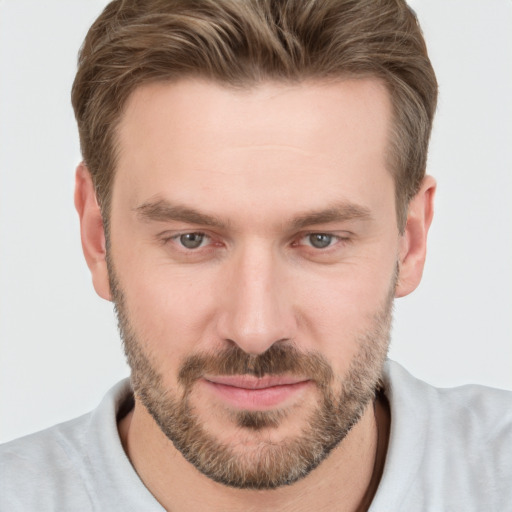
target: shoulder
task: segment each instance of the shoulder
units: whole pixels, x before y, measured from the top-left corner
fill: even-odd
[[[474,438],[493,440],[497,442],[509,440],[512,433],[512,392],[479,385],[467,385],[451,388],[438,388],[414,377],[396,363],[389,361],[387,372],[387,388],[390,399],[397,415],[409,417],[409,421],[422,421],[426,428],[425,435],[434,436],[440,440],[453,435],[462,436],[466,442]]]
[[[75,512],[98,510],[128,510],[131,502],[140,504],[140,510],[152,510],[148,503],[147,491],[139,480],[123,450],[117,429],[117,416],[125,406],[129,405],[132,398],[129,382],[125,380],[113,387],[94,411],[76,419],[55,426],[43,431],[13,441],[0,446],[0,512],[18,512],[68,510]]]
[[[421,502],[424,510],[512,510],[512,392],[475,385],[470,385],[447,389],[434,387],[412,376],[396,363],[388,362],[385,375],[385,388],[391,409],[391,430],[387,460],[382,482],[403,491],[402,497],[408,505]]]
[[[428,418],[443,421],[455,422],[455,425],[465,425],[484,432],[500,430],[504,427],[507,431],[512,421],[512,391],[497,389],[473,384],[450,388],[438,388],[414,377],[396,362],[388,361],[386,366],[385,381],[386,393],[400,411],[413,411],[426,413],[425,407],[429,409]]]
[[[72,489],[74,510],[91,510],[90,502],[85,481],[83,468],[85,463],[83,450],[84,436],[92,415],[88,414],[79,418],[13,441],[0,446],[0,511],[51,510],[58,506],[64,496],[57,496],[56,488],[65,492]],[[90,505],[82,507],[83,503]]]

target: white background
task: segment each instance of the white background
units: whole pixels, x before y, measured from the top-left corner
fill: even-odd
[[[123,358],[111,305],[95,296],[81,252],[78,221],[72,205],[74,169],[80,159],[77,134],[69,98],[78,49],[88,27],[106,2],[101,0],[0,0],[0,441],[6,441],[93,409],[109,386],[128,373]],[[439,181],[436,216],[431,232],[429,256],[422,285],[412,296],[397,301],[391,356],[419,377],[442,387],[474,382],[512,389],[512,4],[511,0],[417,0],[412,3],[420,18],[440,84],[440,100],[429,160],[429,172]]]

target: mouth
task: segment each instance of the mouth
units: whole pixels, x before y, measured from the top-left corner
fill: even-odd
[[[288,376],[266,376],[259,378],[249,375],[236,375],[232,376],[204,376],[202,381],[209,391],[226,404],[239,410],[258,411],[264,411],[288,405],[298,398],[312,383],[310,379]]]

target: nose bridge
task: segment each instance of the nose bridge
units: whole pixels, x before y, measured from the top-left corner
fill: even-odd
[[[244,351],[251,354],[259,354],[264,352],[274,343],[293,337],[294,324],[292,307],[288,299],[284,276],[284,267],[273,249],[264,243],[249,242],[239,249],[231,262],[227,279],[226,298],[220,321],[221,336],[234,342]]]

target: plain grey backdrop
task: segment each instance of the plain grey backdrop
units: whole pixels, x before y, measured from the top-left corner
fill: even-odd
[[[80,158],[76,128],[69,99],[77,52],[86,31],[107,1],[101,0],[0,0],[0,441],[6,441],[78,415],[94,408],[109,387],[127,374],[111,305],[95,296],[81,251],[78,220],[73,207],[74,170]],[[430,237],[429,253],[423,283],[413,295],[397,301],[391,355],[419,377],[442,387],[472,382],[512,389],[512,1],[506,0],[417,0],[411,2],[422,24],[440,86],[440,99],[431,147],[428,172],[438,179],[437,209]]]

